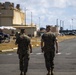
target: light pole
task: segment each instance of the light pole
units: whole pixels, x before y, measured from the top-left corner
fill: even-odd
[[[64,21],[62,21],[62,26],[64,31]]]
[[[61,29],[61,24],[62,20],[60,20],[60,27]]]
[[[32,37],[32,11],[31,13],[31,39]]]
[[[0,27],[1,25],[1,14],[3,13],[0,13]]]
[[[26,24],[26,11],[29,10],[25,8],[25,26]]]
[[[73,18],[72,20],[72,31],[73,29]]]
[[[58,27],[58,19],[56,19],[56,24]]]
[[[39,18],[39,29],[40,27],[40,16]]]
[[[31,27],[32,25],[32,11],[31,13]]]
[[[71,29],[71,24],[70,26],[70,31]]]

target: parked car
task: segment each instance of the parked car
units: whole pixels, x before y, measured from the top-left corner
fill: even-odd
[[[0,43],[5,42],[5,41],[10,42],[10,35],[5,33],[0,32]]]
[[[0,32],[0,42],[1,44],[4,38],[4,36],[2,32]]]
[[[69,32],[68,36],[69,35],[76,35],[76,33],[72,32]]]
[[[5,33],[4,34],[4,40],[8,42],[10,42],[10,35]]]

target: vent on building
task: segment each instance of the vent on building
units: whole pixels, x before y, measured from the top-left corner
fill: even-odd
[[[13,8],[14,7],[14,3],[12,3]]]
[[[16,8],[20,10],[20,4],[18,4],[17,3]]]
[[[9,9],[10,7],[10,2],[5,2],[4,5],[5,9]]]
[[[0,9],[4,8],[3,7],[3,3],[0,3]]]
[[[10,3],[10,9],[13,9],[14,7],[14,3]]]
[[[0,2],[0,10],[2,5]]]

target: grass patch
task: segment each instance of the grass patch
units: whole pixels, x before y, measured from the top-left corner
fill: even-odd
[[[16,47],[18,46],[16,45],[15,44],[15,40],[13,40],[8,43],[1,43],[0,46],[0,50],[11,49],[15,48]],[[32,38],[31,41],[32,47],[35,47],[40,45],[40,38]],[[63,41],[64,40],[69,39],[76,38],[76,36],[59,36],[57,37],[59,42]]]

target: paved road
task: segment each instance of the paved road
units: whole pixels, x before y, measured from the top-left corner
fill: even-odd
[[[56,54],[55,59],[55,69],[54,70],[55,74],[53,75],[76,75],[76,39],[71,39],[73,40],[69,40],[59,43],[59,50],[60,50],[58,54]],[[19,75],[20,71],[19,73],[18,57],[16,53],[17,52],[12,52],[14,53],[1,53],[0,56],[0,75]],[[43,54],[41,52],[39,46],[38,48],[34,48],[33,51],[34,52],[30,55],[31,57],[29,63],[29,69],[27,75],[46,75],[47,72],[45,67]]]

